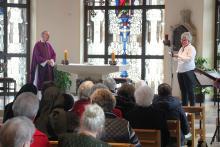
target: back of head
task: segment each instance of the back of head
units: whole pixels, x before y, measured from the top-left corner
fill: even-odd
[[[173,95],[172,94],[172,90],[171,86],[166,83],[162,83],[164,84],[160,84],[158,87],[158,95],[164,97]]]
[[[28,84],[23,85],[16,95],[15,98],[16,98],[21,94],[24,92],[30,92],[34,94],[34,95],[38,95],[37,94],[38,91],[36,86],[31,83],[26,83]]]
[[[135,89],[138,89],[139,87],[147,85],[147,84],[144,80],[140,80],[136,82],[135,85]]]
[[[105,89],[97,89],[91,96],[92,103],[95,103],[99,105],[104,111],[105,112],[111,112],[115,106],[116,104],[116,100],[115,98],[109,90]]]
[[[35,127],[32,121],[25,117],[15,117],[5,122],[1,128],[0,133],[0,141],[1,147],[23,147],[31,143],[32,137],[35,131]]]
[[[105,85],[101,83],[99,83],[95,84],[91,89],[90,92],[90,96],[98,89],[107,89],[109,88]]]
[[[104,126],[105,120],[105,116],[103,111],[101,107],[96,104],[89,104],[91,105],[87,105],[83,114],[81,118],[81,119],[80,127],[81,131],[84,130],[91,132],[93,132],[94,134],[94,132],[98,133],[98,132],[102,131],[102,130]]]
[[[42,91],[42,95],[43,95],[46,89],[50,87],[56,87],[56,84],[52,81],[45,81],[43,84]]]
[[[49,110],[49,111],[54,107],[55,103],[57,100],[60,95],[61,97],[60,89],[54,86],[47,88],[44,93],[43,98],[40,103],[40,113],[41,111],[45,111]]]
[[[116,84],[117,85],[115,80],[112,78],[108,78],[104,80],[103,83],[106,87],[107,86],[110,91],[115,92],[116,88]]]
[[[84,82],[79,86],[78,91],[78,95],[79,99],[88,99],[89,98],[91,89],[93,86],[94,85],[92,81],[86,81]]]
[[[133,98],[134,96],[135,89],[133,85],[127,83],[125,84],[124,84],[119,88],[117,93],[118,95],[119,96],[129,99]]]
[[[30,92],[25,92],[21,94],[20,94],[14,102],[13,105],[12,109],[14,114],[14,116],[25,116],[32,120],[34,119],[38,111],[39,107],[39,98],[38,100],[37,96]]]
[[[72,108],[74,104],[74,99],[72,95],[70,94],[65,93],[63,94],[62,94],[64,98],[64,110],[67,111],[71,109],[72,109]]]
[[[139,106],[146,107],[152,104],[152,102],[154,95],[153,90],[147,85],[140,87],[136,90],[135,91],[135,95],[134,93],[135,97],[135,100],[137,105]]]

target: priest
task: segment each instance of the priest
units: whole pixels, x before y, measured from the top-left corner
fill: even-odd
[[[48,41],[50,36],[48,31],[43,31],[41,34],[41,40],[36,43],[33,50],[32,60],[31,67],[31,83],[33,83],[36,87],[37,85],[38,90],[41,90],[43,82],[48,81],[52,81],[54,80],[54,76],[53,69],[56,58],[56,54],[52,46]]]

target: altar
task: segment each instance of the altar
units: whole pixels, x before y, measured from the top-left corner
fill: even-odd
[[[92,78],[90,79],[98,80],[102,79],[102,80],[106,79],[109,75],[111,73],[119,72],[130,69],[129,68],[129,65],[113,65],[105,64],[101,65],[85,64],[77,64],[71,63],[67,65],[62,64],[58,64],[57,67],[58,70],[70,73],[72,74],[72,89],[76,90],[76,80],[79,79]]]

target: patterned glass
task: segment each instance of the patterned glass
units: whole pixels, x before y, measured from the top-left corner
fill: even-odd
[[[129,66],[129,70],[127,71],[128,73],[128,78],[132,79],[133,81],[137,81],[141,79],[141,59],[127,59],[127,61]],[[115,77],[120,77],[121,72],[120,74],[120,72],[115,72],[117,73],[113,73],[109,75],[114,78]],[[121,64],[122,63],[122,59],[117,59],[115,60],[119,63],[117,64]]]
[[[131,13],[130,18],[130,20],[129,29],[124,30],[122,27],[124,25],[120,17],[120,13],[123,13],[121,12],[117,12],[117,10],[109,10],[109,42],[108,53],[109,55],[114,51],[116,55],[122,55],[123,51],[123,43],[121,35],[125,36],[124,38],[128,37],[127,38],[126,49],[126,54],[129,55],[141,55],[142,50],[142,46],[141,42],[142,38],[142,10],[132,10],[127,13]],[[128,35],[126,34],[129,30],[129,34]],[[117,15],[118,13],[118,17]]]
[[[154,9],[150,9],[152,10],[148,10],[146,13],[147,18],[146,19],[147,23],[146,21],[146,55],[163,55],[164,53],[164,47],[163,43],[164,37],[164,10]]]
[[[4,50],[4,37],[3,39],[4,35],[4,13],[3,8],[0,8],[0,52]]]
[[[163,82],[164,78],[164,68],[163,70],[164,65],[163,65],[164,63],[162,59],[147,59],[146,61],[145,59],[146,73],[146,80],[151,88],[156,92],[157,92],[157,87]]]
[[[27,0],[8,0],[8,3],[23,4],[26,4],[27,2]]]
[[[142,5],[143,4],[143,0],[110,0],[108,1],[110,6],[123,6],[138,5]]]
[[[26,77],[27,73],[26,68],[26,58],[24,58],[12,57],[12,58],[8,60],[7,67],[8,78],[9,77],[11,77],[15,79],[17,84],[17,90],[21,88],[21,86],[25,84],[26,82]]]
[[[27,43],[26,45],[27,39],[27,22],[26,13],[26,9],[20,8],[9,7],[7,13],[8,11],[8,38],[7,36],[8,42],[8,53],[26,53]]]
[[[103,55],[104,53],[105,34],[105,26],[104,15],[104,11],[102,10],[93,10],[95,11],[91,11],[87,12],[90,13],[88,18],[87,29],[88,30],[87,35],[88,50],[88,54],[92,55],[94,54],[99,55]]]

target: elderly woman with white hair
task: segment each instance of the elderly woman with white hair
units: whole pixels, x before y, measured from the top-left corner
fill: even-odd
[[[90,104],[86,106],[81,118],[80,125],[79,133],[77,134],[66,134],[62,135],[59,139],[59,147],[109,147],[111,146],[106,143],[101,141],[102,140],[97,139],[100,135],[102,132],[104,127],[105,121],[105,116],[103,111],[101,107],[96,104]]]
[[[21,117],[17,117],[10,119],[1,127],[0,134],[0,146],[3,147],[30,147],[31,141],[32,141],[32,137],[35,131],[35,129],[34,125],[31,120],[23,116]]]
[[[84,112],[85,108],[86,105],[90,104],[90,100],[89,95],[90,97],[91,90],[94,85],[95,84],[91,81],[85,81],[79,86],[78,91],[78,96],[79,100],[75,102],[73,109],[73,111],[77,116],[81,117],[82,113]]]
[[[182,104],[183,106],[187,106],[188,105],[188,101],[190,102],[190,106],[194,106],[195,104],[194,85],[195,87],[195,76],[194,72],[195,66],[195,61],[196,51],[194,46],[192,44],[191,46],[192,38],[191,33],[189,32],[184,32],[181,36],[181,42],[182,46],[177,54],[172,55],[177,58],[178,62],[177,70],[177,74],[179,85],[181,91],[182,99]]]
[[[16,98],[16,99],[13,104],[12,109],[15,117],[16,116],[24,116],[28,118],[32,121],[34,121],[38,111],[39,107],[39,100],[37,97],[37,96],[30,92],[25,92],[21,94]],[[33,141],[31,145],[31,147],[39,147],[37,146],[44,147],[50,147],[49,140],[48,142],[48,137],[42,132],[37,129],[35,129],[35,132],[33,136]]]
[[[130,111],[129,111],[125,117],[130,123],[133,128],[140,129],[154,129],[161,130],[161,138],[162,142],[161,144],[162,146],[166,146],[168,142],[169,138],[169,134],[166,120],[165,113],[159,110],[154,108],[152,104],[152,99],[153,101],[154,94],[152,90],[149,86],[145,85],[146,86],[142,86],[135,90],[135,96],[136,106]]]

